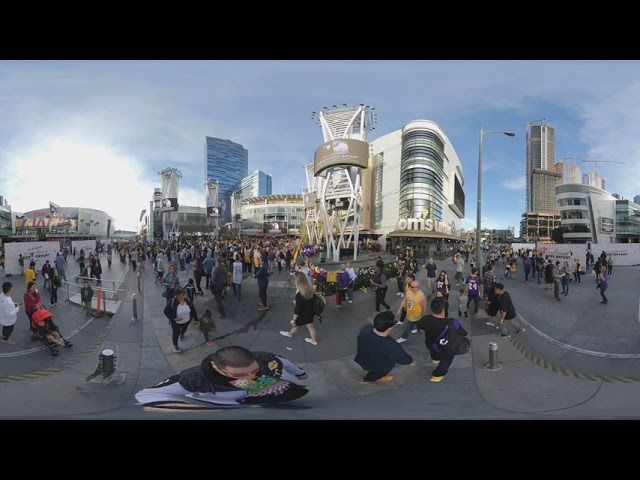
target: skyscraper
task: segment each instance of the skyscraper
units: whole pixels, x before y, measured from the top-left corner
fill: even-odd
[[[221,139],[207,136],[205,146],[205,174],[204,183],[206,184],[209,180],[216,181],[219,185],[218,201],[221,215],[220,220],[222,223],[231,221],[231,196],[243,178],[248,175],[248,150],[241,145],[225,139]]]
[[[259,170],[256,170],[241,180],[236,189],[240,191],[243,199],[272,194],[272,175]]]
[[[520,235],[526,238],[550,242],[552,230],[561,224],[555,194],[555,187],[562,183],[564,172],[564,165],[556,167],[555,158],[555,127],[544,122],[535,122],[527,124],[526,143],[526,206],[522,218]],[[575,171],[571,174],[575,175]]]

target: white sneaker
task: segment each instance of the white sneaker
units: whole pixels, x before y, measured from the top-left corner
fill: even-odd
[[[398,296],[402,295],[402,293],[400,292],[398,292],[397,295]]]
[[[283,336],[290,337],[292,337],[288,331],[280,331],[279,333]]]
[[[415,328],[411,330],[412,335],[413,334],[417,334],[418,333],[418,329],[415,329]]]
[[[403,298],[404,296],[404,294],[402,293],[400,293],[400,297]]]
[[[180,353],[181,351],[181,349],[179,347],[175,346],[173,346],[173,352],[176,353]]]
[[[485,323],[487,324],[485,325],[490,326],[495,326],[492,322],[489,321]]]
[[[351,300],[349,300],[348,303],[351,304],[354,302]]]
[[[315,346],[317,346],[318,342],[317,341],[315,342],[310,338],[305,338],[305,341]]]
[[[399,343],[403,343],[407,341],[407,339],[405,338],[401,338],[403,337],[399,338],[396,340],[398,344]]]

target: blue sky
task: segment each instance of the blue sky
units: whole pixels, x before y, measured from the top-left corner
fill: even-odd
[[[633,174],[640,165],[640,61],[486,61],[482,60],[296,61],[126,61],[0,61],[0,192],[18,212],[47,207],[50,200],[62,206],[80,206],[105,210],[115,218],[117,229],[134,230],[142,209],[147,208],[154,188],[161,186],[157,173],[165,167],[176,167],[183,173],[178,200],[184,205],[205,206],[204,177],[204,136],[224,138],[242,144],[249,152],[249,172],[259,169],[273,175],[273,193],[299,193],[304,183],[303,164],[312,161],[314,151],[323,141],[320,128],[311,118],[311,112],[335,105],[365,103],[376,108],[378,122],[368,140],[390,133],[413,119],[431,119],[443,128],[462,162],[466,200],[465,228],[475,228],[479,129],[515,131],[513,138],[494,133],[483,136],[483,227],[499,229],[514,226],[518,235],[520,217],[525,207],[525,122],[544,118],[556,127],[556,159],[576,156],[624,163],[600,163],[598,168],[608,191],[631,199],[640,192],[640,175]],[[594,170],[594,164],[578,162],[583,172]]]

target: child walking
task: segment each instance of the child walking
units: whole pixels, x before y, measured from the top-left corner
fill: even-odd
[[[212,346],[213,342],[210,339],[209,334],[215,329],[215,325],[212,317],[212,313],[210,309],[206,309],[199,323],[199,329],[203,336],[206,342],[207,346]]]
[[[468,309],[467,305],[468,305],[469,298],[467,294],[466,288],[460,288],[459,292],[458,301],[458,316],[462,318],[463,314],[465,318],[468,318]]]

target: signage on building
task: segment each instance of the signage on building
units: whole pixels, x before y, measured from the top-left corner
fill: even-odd
[[[165,212],[178,211],[178,199],[176,198],[170,198],[168,197],[163,200],[161,209],[160,210],[161,212]]]
[[[397,230],[418,231],[434,232],[443,233],[449,235],[455,235],[456,233],[454,221],[449,224],[429,218],[409,218],[407,219],[400,219],[397,224]]]
[[[316,176],[327,169],[336,166],[353,166],[368,169],[369,149],[369,144],[363,141],[352,139],[337,139],[325,143],[316,150],[314,157],[314,175]]]
[[[304,208],[306,209],[311,208],[315,208],[316,206],[316,199],[317,197],[316,192],[307,192],[309,193],[305,193],[303,198],[304,204]]]
[[[37,212],[32,212],[32,216],[35,217],[49,217],[53,216],[51,212],[49,211],[41,211]],[[66,213],[59,213],[55,216],[60,217],[68,218],[70,214]]]
[[[601,232],[606,233],[612,233],[614,232],[614,228],[613,219],[610,218],[600,217],[601,225]]]

